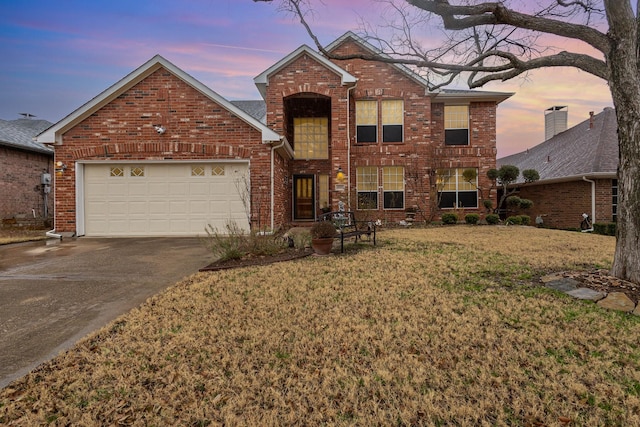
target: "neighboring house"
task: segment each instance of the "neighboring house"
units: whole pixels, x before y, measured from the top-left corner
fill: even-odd
[[[31,119],[6,120],[0,119],[0,195],[0,217],[3,226],[41,226],[48,222],[53,213],[53,195],[44,192],[50,190],[43,183],[43,174],[51,174],[53,162],[53,150],[48,147],[34,141],[35,136],[53,124],[45,120]]]
[[[39,136],[38,141],[54,144],[56,162],[62,164],[56,176],[56,232],[90,236],[189,235],[203,234],[207,224],[223,230],[227,221],[234,220],[243,228],[271,229],[288,224],[303,224],[316,219],[323,208],[337,210],[341,204],[365,217],[393,222],[405,219],[405,208],[417,207],[425,217],[437,217],[443,210],[458,206],[470,211],[480,211],[478,186],[485,189],[482,197],[496,199],[485,173],[496,165],[496,107],[512,93],[448,90],[430,92],[425,81],[406,67],[362,60],[332,61],[303,45],[253,79],[264,101],[235,101],[231,103],[160,56],[156,56]],[[376,51],[371,45],[349,32],[327,47],[338,54]],[[469,183],[462,179],[462,169],[475,168],[478,172],[478,181]]]
[[[507,165],[516,165],[521,171],[527,169],[536,169],[540,175],[540,180],[534,183],[524,185],[516,184],[519,188],[517,196],[534,201],[534,206],[526,212],[533,218],[540,216],[546,226],[557,228],[578,228],[582,219],[582,213],[590,214],[594,222],[615,222],[617,207],[617,178],[618,156],[617,123],[615,110],[608,107],[596,115],[591,114],[590,118],[534,147],[523,152],[499,159],[498,166]]]

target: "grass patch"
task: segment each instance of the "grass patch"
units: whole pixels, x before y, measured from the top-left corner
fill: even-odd
[[[157,296],[0,392],[0,424],[33,425],[48,423],[82,425],[111,424],[184,425],[564,425],[640,425],[640,350],[638,344],[639,318],[599,309],[596,305],[560,296],[530,282],[541,273],[591,265],[610,265],[615,242],[612,237],[531,228],[458,226],[442,228],[382,231],[386,243],[374,249],[327,257],[311,257],[291,262],[194,275]]]
[[[15,243],[44,240],[48,238],[45,236],[46,230],[15,229],[14,229],[13,228],[9,229],[0,229],[0,245]]]

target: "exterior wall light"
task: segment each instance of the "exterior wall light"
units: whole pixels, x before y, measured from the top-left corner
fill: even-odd
[[[345,178],[345,175],[341,167],[339,165],[338,168],[336,176],[336,180],[339,184],[340,183],[344,182]]]
[[[61,161],[57,161],[56,164],[55,172],[58,174],[62,174],[67,168],[67,165]]]

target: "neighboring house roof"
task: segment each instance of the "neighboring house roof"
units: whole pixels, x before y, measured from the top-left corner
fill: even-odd
[[[255,118],[197,80],[161,56],[156,54],[155,56],[101,93],[70,114],[38,136],[38,142],[61,144],[61,135],[132,87],[162,67],[166,69],[198,91],[237,116],[242,120],[262,133],[262,139],[267,142],[280,141],[282,137]]]
[[[607,107],[600,113],[530,149],[497,160],[498,167],[505,165],[514,165],[521,170],[536,169],[540,175],[540,183],[552,181],[565,181],[579,179],[583,177],[615,177],[618,165],[617,119],[614,108]]]
[[[340,76],[342,85],[354,84],[357,80],[355,77],[306,45],[303,45],[298,48],[273,65],[254,78],[254,82],[263,98],[266,98],[266,88],[268,85],[268,80],[269,76],[275,73],[302,55],[307,54],[320,63],[339,76]]]
[[[406,76],[425,88],[425,93],[435,97],[438,102],[450,103],[476,101],[493,101],[499,103],[514,95],[514,92],[496,92],[459,89],[447,89],[445,88],[433,91],[429,91],[429,82],[406,65],[397,63],[390,63],[390,65],[397,69]],[[372,54],[385,58],[392,58],[386,54],[363,38],[350,31],[348,31],[326,47],[326,51],[330,52],[349,39],[353,40],[367,50]]]
[[[50,127],[52,123],[46,120],[34,119],[18,119],[9,121],[0,119],[0,145],[51,155],[53,154],[53,149],[35,141],[35,137],[41,132]]]
[[[262,100],[234,100],[230,102],[247,113],[258,120],[262,123],[266,123],[266,102]]]

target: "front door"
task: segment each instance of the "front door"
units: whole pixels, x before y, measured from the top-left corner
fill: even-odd
[[[314,175],[299,175],[294,177],[294,220],[315,220],[315,196]]]

